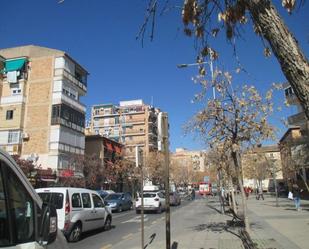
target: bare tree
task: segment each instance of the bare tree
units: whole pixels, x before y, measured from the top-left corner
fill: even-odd
[[[218,94],[216,99],[206,99],[205,108],[196,114],[193,118],[188,127],[193,131],[198,133],[203,140],[208,144],[217,147],[221,144],[224,144],[225,150],[230,154],[235,170],[242,196],[242,204],[244,215],[245,227],[249,230],[249,224],[247,214],[246,200],[243,185],[241,167],[241,152],[246,148],[252,145],[260,144],[263,140],[273,138],[274,129],[267,121],[268,117],[272,112],[273,107],[272,100],[272,91],[267,91],[265,99],[260,95],[255,87],[245,85],[239,89],[234,89],[231,87],[232,81],[232,76],[226,72],[225,73],[218,71],[215,76],[215,86]]]
[[[202,63],[208,57],[214,61],[220,55],[211,44],[212,39],[217,37],[218,32],[225,32],[227,38],[234,46],[234,53],[236,50],[236,39],[242,36],[242,25],[253,23],[255,33],[260,36],[265,48],[264,52],[266,56],[270,56],[272,50],[280,65],[283,73],[291,85],[303,108],[308,119],[309,119],[309,66],[307,58],[301,50],[297,41],[284,23],[282,18],[277,11],[271,0],[215,0],[211,1],[199,0],[184,0],[182,7],[182,19],[184,26],[184,33],[188,36],[195,38],[195,45],[198,51],[196,63],[200,63],[199,72],[201,75],[205,75],[205,69]],[[139,36],[143,41],[147,24],[151,23],[151,39],[153,39],[154,20],[160,6],[159,3],[163,2],[163,11],[169,9],[171,5],[177,6],[177,1],[171,1],[149,0],[146,17]],[[281,0],[282,5],[290,14],[298,2],[300,6],[305,2],[301,0]]]

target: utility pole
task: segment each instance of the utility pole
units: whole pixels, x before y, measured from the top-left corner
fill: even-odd
[[[140,146],[136,146],[136,167],[140,168],[141,176],[141,249],[144,249],[144,203],[143,194],[144,182],[143,165],[143,159],[142,150],[138,147]]]
[[[170,192],[169,173],[169,150],[168,131],[168,118],[166,113],[165,112],[162,118],[163,118],[163,140],[164,148],[165,168],[165,190],[166,210],[165,214],[166,220],[166,249],[170,249],[171,243],[170,221]]]

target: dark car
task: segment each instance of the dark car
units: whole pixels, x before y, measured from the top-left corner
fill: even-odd
[[[100,195],[103,200],[110,194],[116,193],[112,190],[97,190],[96,192]]]
[[[132,197],[130,194],[131,193],[112,193],[105,197],[104,202],[105,200],[106,205],[108,205],[111,209],[113,211],[121,212],[124,210],[128,210],[132,209],[133,206]]]

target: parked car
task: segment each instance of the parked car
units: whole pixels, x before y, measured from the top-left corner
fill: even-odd
[[[39,249],[63,249],[68,248],[67,243],[61,232],[57,229],[57,213],[54,206],[44,204],[20,168],[9,154],[0,149],[0,235],[0,243],[1,247],[16,249],[18,248]]]
[[[110,194],[115,193],[113,190],[97,190],[97,192],[101,197],[103,200]]]
[[[155,211],[158,213],[161,213],[165,208],[165,203],[166,203],[164,194],[160,191],[144,191],[143,194],[144,210]],[[142,202],[142,198],[140,197],[138,197],[136,201],[136,213],[140,213],[141,209]]]
[[[75,242],[79,240],[83,232],[103,227],[106,231],[111,228],[112,218],[111,209],[104,204],[104,202],[97,192],[92,190],[81,188],[57,187],[50,188],[43,188],[35,189],[44,202],[55,205],[58,217],[58,228],[62,231],[69,242]]]
[[[113,211],[121,212],[124,210],[128,210],[132,209],[133,206],[132,197],[129,193],[112,193],[114,194],[109,194],[104,200],[107,206],[108,205],[111,209]]]
[[[181,200],[180,196],[178,192],[170,192],[170,205],[175,206],[179,205],[181,204]]]

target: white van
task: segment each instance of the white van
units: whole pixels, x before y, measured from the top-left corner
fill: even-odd
[[[104,202],[97,192],[87,189],[82,188],[60,187],[53,187],[49,188],[45,188],[35,189],[44,202],[55,205],[58,217],[58,228],[62,230],[68,241],[75,242],[79,240],[82,233],[83,232],[99,228],[103,228],[108,231],[111,227],[112,217],[111,209],[107,206],[105,206]]]
[[[20,168],[9,154],[0,149],[0,247],[4,247],[12,249],[63,249],[68,248],[67,243],[61,231],[57,229],[57,216],[56,209],[51,205],[44,204]]]

